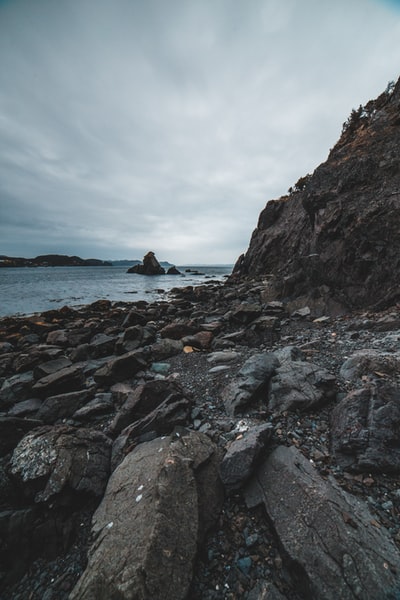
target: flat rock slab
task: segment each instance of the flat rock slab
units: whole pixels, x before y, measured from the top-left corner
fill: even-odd
[[[82,366],[80,365],[73,365],[61,369],[40,379],[33,385],[32,390],[33,394],[40,397],[47,397],[79,390],[83,389],[85,385],[85,378]]]
[[[249,508],[263,503],[289,562],[289,568],[305,598],[329,600],[374,600],[398,597],[400,590],[400,554],[384,528],[373,527],[374,519],[365,502],[344,492],[333,480],[324,480],[306,458],[294,447],[279,446],[265,461],[247,487],[245,494]]]
[[[400,472],[400,388],[384,383],[380,385],[372,384],[351,392],[336,406],[331,415],[331,445],[337,461],[343,468],[353,471]]]
[[[221,498],[216,468],[212,466],[217,455],[216,448],[208,437],[199,433],[192,433],[182,437],[170,436],[141,444],[132,451],[112,474],[103,500],[93,517],[93,544],[89,552],[88,566],[70,596],[70,600],[108,600],[113,597],[122,600],[185,600],[189,588],[201,524],[209,522],[210,507],[214,507],[215,517]]]
[[[139,351],[135,350],[111,359],[102,367],[94,373],[94,378],[96,382],[102,385],[108,385],[134,377],[138,372],[146,368],[147,364],[142,353]]]

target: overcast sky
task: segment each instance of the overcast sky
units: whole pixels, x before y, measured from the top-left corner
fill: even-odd
[[[140,258],[151,249],[159,259],[177,264],[233,263],[247,248],[259,214],[267,201],[285,194],[291,185],[326,159],[352,109],[379,95],[390,81],[400,77],[400,2],[385,0],[141,0],[0,0],[0,254],[30,257],[46,253],[76,254],[85,258]]]

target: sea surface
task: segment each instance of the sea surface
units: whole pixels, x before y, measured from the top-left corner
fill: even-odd
[[[232,272],[232,265],[218,266],[195,266],[177,266],[182,275],[147,276],[127,273],[128,266],[92,267],[74,267],[0,268],[0,316],[26,315],[66,306],[79,306],[91,303],[100,299],[115,301],[133,302],[139,300],[146,300],[150,302],[154,300],[168,299],[168,292],[174,287],[183,287],[189,285],[200,285],[213,280],[223,281]]]

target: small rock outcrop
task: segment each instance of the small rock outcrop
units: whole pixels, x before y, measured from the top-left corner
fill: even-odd
[[[143,264],[134,265],[134,266],[128,269],[127,273],[134,273],[144,275],[165,275],[165,269],[161,266],[156,257],[154,253],[150,251],[144,256],[143,260]]]
[[[285,197],[269,201],[260,215],[247,252],[238,259],[233,271],[234,277],[269,278],[265,285],[271,298],[300,298],[317,312],[342,312],[347,307],[388,307],[400,298],[398,283],[400,276],[400,166],[397,159],[400,145],[400,79],[376,99],[354,111],[344,125],[341,137],[330,153],[328,159],[311,174],[301,178]]]

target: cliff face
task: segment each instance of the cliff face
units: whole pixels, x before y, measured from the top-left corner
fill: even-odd
[[[269,202],[261,213],[247,252],[238,259],[233,271],[233,277],[249,277],[265,280],[271,298],[313,300],[323,306],[329,303],[352,308],[368,307],[383,308],[400,300],[400,79],[376,99],[353,111],[343,128],[342,135],[325,162],[310,175],[301,178],[287,196]]]

